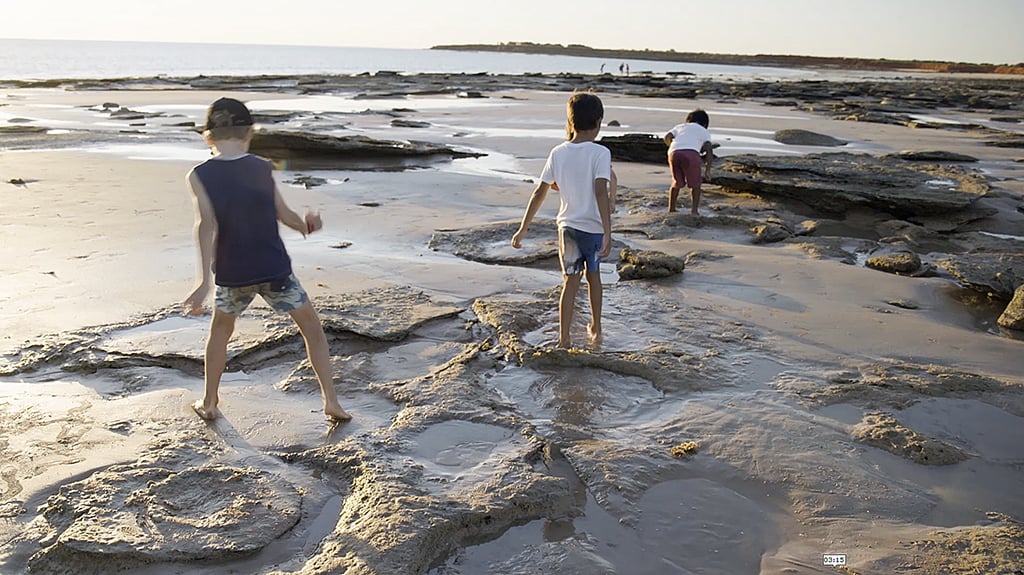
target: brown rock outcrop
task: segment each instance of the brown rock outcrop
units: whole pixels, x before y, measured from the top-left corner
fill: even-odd
[[[1024,331],[1024,283],[1016,289],[1014,297],[1001,315],[998,320],[998,324],[1005,328]]]
[[[638,250],[627,248],[621,251],[619,262],[617,267],[620,279],[625,280],[668,277],[682,272],[685,266],[683,259],[653,250]]]

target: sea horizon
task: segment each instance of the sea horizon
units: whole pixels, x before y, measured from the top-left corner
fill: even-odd
[[[689,74],[705,78],[747,80],[793,80],[831,77],[834,73],[820,70],[747,65],[727,65],[651,60],[598,58],[562,55],[459,50],[263,44],[201,43],[86,40],[0,39],[0,49],[6,56],[0,63],[0,81],[36,81],[60,79],[112,79],[134,77],[234,76],[335,74],[344,75],[385,72],[408,74],[436,73],[491,74],[626,73],[618,68],[626,65],[630,74]]]

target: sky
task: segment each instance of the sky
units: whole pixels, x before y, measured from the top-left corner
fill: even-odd
[[[285,0],[281,1],[189,0],[135,2],[64,0],[0,0],[0,12],[4,21],[0,38],[23,38],[421,48],[442,44],[525,42],[586,45],[594,48],[667,50],[736,54],[781,54],[1014,64],[1024,62],[1024,0],[587,0]]]

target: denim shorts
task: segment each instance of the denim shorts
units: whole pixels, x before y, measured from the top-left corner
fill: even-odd
[[[226,286],[217,286],[215,298],[215,305],[218,310],[235,315],[240,315],[250,304],[258,293],[275,311],[286,313],[296,310],[309,301],[309,297],[293,274],[281,279],[247,286],[230,287]]]
[[[563,273],[567,275],[578,275],[585,271],[595,273],[599,272],[600,259],[598,255],[603,241],[603,233],[588,233],[568,227],[560,227],[559,232],[559,251]]]

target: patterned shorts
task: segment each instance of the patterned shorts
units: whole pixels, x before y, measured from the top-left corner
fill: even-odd
[[[597,255],[600,251],[603,239],[603,234],[585,232],[568,227],[560,227],[559,232],[559,250],[563,273],[567,275],[579,275],[585,270],[589,272],[599,272],[600,259]]]
[[[215,300],[216,309],[234,315],[240,315],[250,304],[258,293],[275,311],[286,313],[296,310],[309,301],[309,297],[293,274],[283,279],[247,286],[232,287],[222,286],[217,286]]]

